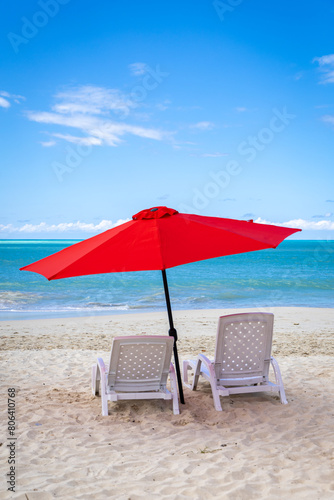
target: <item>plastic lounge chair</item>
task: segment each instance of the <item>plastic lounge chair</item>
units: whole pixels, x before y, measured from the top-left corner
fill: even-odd
[[[283,383],[278,363],[271,355],[274,315],[270,313],[242,313],[219,317],[214,361],[210,361],[205,355],[199,354],[196,360],[187,360],[183,362],[183,380],[185,385],[192,390],[196,390],[199,376],[203,376],[211,385],[215,409],[222,412],[220,397],[232,394],[268,391],[280,393],[281,404],[287,404]],[[275,377],[275,383],[269,381],[269,372],[270,364],[272,365]],[[189,385],[188,376],[188,370],[194,370],[193,382]]]
[[[108,401],[114,401],[126,399],[158,399],[173,400],[173,414],[179,414],[179,405],[178,401],[175,370],[171,360],[174,338],[169,336],[125,336],[114,338],[111,350],[109,365],[105,365],[102,358],[98,358],[96,363],[92,368],[92,391],[94,396],[101,393],[102,403],[102,416],[108,416]],[[166,387],[168,375],[170,376],[171,386],[171,393]]]

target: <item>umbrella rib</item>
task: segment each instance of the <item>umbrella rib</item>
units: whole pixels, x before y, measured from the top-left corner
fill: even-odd
[[[73,257],[73,260],[66,266],[58,271],[49,278],[48,279],[49,281],[55,279],[63,279],[61,278],[57,278],[57,275],[64,272],[65,271],[73,265],[73,263],[77,263],[81,261],[81,260],[85,258],[98,248],[101,248],[109,243],[109,239],[108,239],[102,243],[97,245],[79,258],[77,258]],[[74,247],[76,245],[80,245],[80,243],[83,243],[88,240],[83,240],[83,241],[69,247],[70,248]],[[128,228],[122,228],[122,229],[118,234],[117,236],[127,229]],[[99,273],[94,272],[90,274],[104,274],[103,272]],[[76,276],[80,276],[78,275],[73,275]],[[107,271],[105,272],[109,272],[111,271]],[[85,274],[82,275],[86,275],[86,272]],[[133,221],[128,221],[131,222]]]
[[[97,247],[94,247],[83,255],[83,256],[79,258],[75,258],[66,266],[55,273],[51,277],[47,278],[50,281],[56,279],[63,279],[61,278],[57,278],[58,275],[64,272],[72,266],[73,262],[78,263],[92,253]],[[161,270],[166,269],[165,266],[162,251],[162,241],[159,226],[155,220],[156,231],[159,247],[159,254],[161,262]],[[107,240],[97,246],[100,248],[108,244],[109,240]],[[126,228],[122,229],[118,234],[120,235]],[[102,274],[104,273],[96,273],[90,274]],[[112,271],[105,271],[108,272],[114,272]],[[81,242],[76,244],[79,245]],[[85,241],[87,240],[83,240],[83,242]]]
[[[235,234],[251,241],[256,241],[268,245],[269,248],[276,248],[281,242],[281,241],[287,237],[282,235],[280,242],[276,244],[269,243],[259,235],[254,236],[250,235],[245,235],[244,232],[237,229],[232,229],[216,227],[214,226],[217,231],[224,231],[230,234]],[[295,232],[301,231],[300,229],[288,228],[281,226],[261,224],[252,222],[254,223],[249,223],[253,225],[258,227],[261,226],[268,227],[268,226],[276,228],[289,230]],[[191,218],[191,222],[207,228],[207,224],[199,220],[192,220]],[[247,221],[240,221],[247,223]],[[291,231],[290,234],[294,234]]]

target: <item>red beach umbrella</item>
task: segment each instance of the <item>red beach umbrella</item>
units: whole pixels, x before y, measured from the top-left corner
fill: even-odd
[[[178,337],[174,327],[167,282],[166,269],[188,263],[223,256],[277,247],[283,240],[300,229],[261,224],[245,221],[180,213],[163,205],[144,210],[134,215],[130,221],[73,245],[20,269],[38,273],[51,280],[84,275],[117,272],[125,272],[145,270],[161,270],[162,274],[170,327],[169,334],[175,338],[174,347],[174,356],[179,385],[180,401],[184,403],[176,342]]]

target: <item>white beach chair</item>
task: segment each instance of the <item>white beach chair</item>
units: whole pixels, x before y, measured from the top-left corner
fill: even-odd
[[[270,313],[242,313],[219,317],[216,341],[215,358],[212,362],[204,354],[199,354],[196,360],[187,360],[183,362],[183,380],[185,385],[192,390],[196,390],[199,376],[203,376],[211,385],[215,409],[222,412],[220,396],[228,396],[232,394],[268,391],[280,393],[281,404],[287,404],[283,383],[278,363],[271,355],[274,315]],[[275,383],[269,381],[269,372],[270,364],[272,365],[275,377]],[[194,370],[194,375],[192,385],[188,380],[188,370]]]
[[[96,363],[92,368],[92,389],[93,395],[101,394],[102,402],[102,416],[108,416],[108,401],[114,401],[128,399],[158,399],[173,400],[173,414],[179,414],[179,407],[175,371],[171,360],[174,338],[169,336],[126,336],[114,338],[111,350],[109,365],[105,365],[102,358],[98,358]],[[171,393],[166,386],[168,375],[170,376],[171,386]]]

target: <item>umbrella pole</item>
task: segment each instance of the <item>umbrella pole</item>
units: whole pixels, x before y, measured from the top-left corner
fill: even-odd
[[[173,344],[174,357],[176,372],[177,376],[180,402],[185,405],[181,376],[177,347],[177,332],[175,328],[174,328],[172,312],[169,294],[168,285],[167,281],[166,270],[162,270],[162,274],[165,294],[166,303],[167,307],[169,322],[170,327],[169,331],[169,335],[174,337],[174,346]]]

